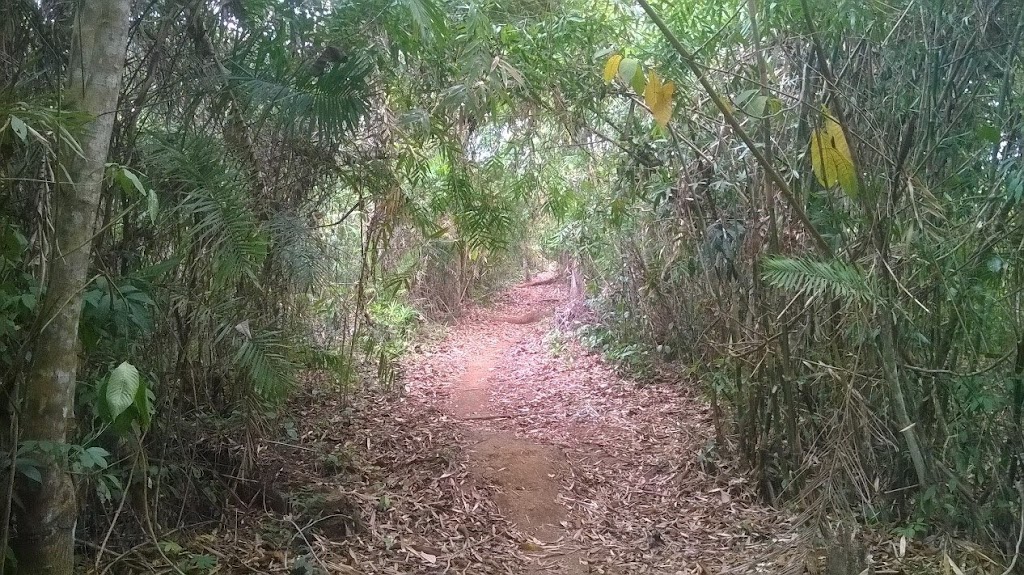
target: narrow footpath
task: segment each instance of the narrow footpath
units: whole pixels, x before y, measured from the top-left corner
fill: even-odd
[[[746,479],[715,454],[709,409],[694,384],[683,382],[642,385],[619,376],[612,367],[556,330],[551,313],[565,308],[566,286],[541,281],[512,288],[489,306],[475,306],[442,333],[404,357],[397,386],[364,389],[354,393],[332,387],[328,374],[312,374],[289,408],[287,440],[266,442],[260,449],[259,482],[285,502],[239,513],[218,535],[194,540],[194,548],[223,559],[230,573],[430,575],[644,574],[819,573],[817,558],[803,551],[789,517],[758,504]]]
[[[459,320],[444,340],[410,359],[406,372],[406,393],[438,407],[444,418],[458,425],[466,440],[465,454],[469,485],[492,493],[500,513],[521,533],[528,573],[718,573],[722,568],[751,565],[777,542],[772,537],[786,530],[785,521],[776,512],[755,505],[743,477],[716,466],[708,408],[703,401],[674,385],[641,387],[618,376],[611,367],[566,338],[552,337],[551,313],[564,301],[567,289],[560,284],[539,282],[513,288],[491,307],[475,309]]]

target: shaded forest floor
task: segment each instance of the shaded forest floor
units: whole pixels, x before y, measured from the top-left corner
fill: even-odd
[[[292,500],[287,514],[243,515],[218,538],[245,553],[231,557],[219,553],[237,572],[286,572],[298,562],[307,572],[352,573],[718,573],[722,568],[748,566],[794,537],[786,516],[757,504],[743,476],[719,467],[709,447],[713,435],[706,403],[679,386],[640,386],[617,375],[613,369],[569,339],[550,338],[552,310],[563,304],[567,289],[558,283],[514,287],[490,306],[470,308],[438,341],[417,348],[403,362],[403,393],[355,399],[348,407],[343,397],[310,387],[297,407],[293,444],[270,443],[262,466],[273,475],[273,483]]]
[[[421,573],[585,574],[820,573],[825,560],[798,533],[791,515],[760,505],[743,475],[714,457],[709,406],[684,384],[638,386],[568,338],[553,337],[551,313],[565,303],[567,288],[558,284],[515,286],[490,306],[472,308],[435,341],[418,347],[403,360],[401,391],[360,393],[352,399],[313,380],[291,407],[287,440],[265,442],[259,460],[265,483],[281,494],[277,511],[238,510],[216,531],[186,543],[188,551],[217,557],[227,573],[345,573],[390,574]],[[876,567],[887,552],[875,550]],[[263,503],[273,509],[277,495]]]
[[[486,490],[526,551],[527,572],[582,573],[712,573],[762,552],[789,530],[780,514],[753,504],[743,478],[715,468],[709,440],[713,435],[707,405],[674,386],[641,386],[618,377],[612,368],[568,338],[550,338],[550,311],[563,307],[567,289],[558,283],[515,287],[488,309],[475,309],[460,321],[437,347],[410,359],[407,375],[407,395],[439,408],[461,431],[468,483]]]

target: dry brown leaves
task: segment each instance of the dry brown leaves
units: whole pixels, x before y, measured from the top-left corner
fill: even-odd
[[[278,444],[268,444],[268,458],[281,467],[281,488],[292,494],[292,512],[287,516],[263,515],[257,518],[258,525],[238,526],[240,532],[278,533],[280,537],[250,540],[245,559],[232,565],[253,572],[279,572],[292,567],[298,555],[304,563],[330,573],[520,573],[525,560],[521,550],[522,537],[499,513],[487,486],[477,486],[470,480],[461,451],[464,441],[458,429],[433,406],[417,398],[364,395],[357,407],[347,406],[329,393],[311,398],[301,414],[296,448]]]
[[[512,321],[565,298],[563,285],[541,284],[512,290],[491,307],[473,309],[450,328],[446,338],[407,358],[403,367],[404,393],[391,397],[367,392],[352,406],[313,381],[295,408],[295,438],[265,444],[261,466],[278,470],[276,487],[290,494],[291,507],[288,515],[239,512],[233,522],[192,542],[220,557],[232,573],[296,572],[296,565],[331,573],[683,573],[818,573],[823,561],[809,541],[800,535],[790,515],[759,504],[744,476],[715,457],[709,439],[714,437],[708,406],[684,384],[641,386],[623,379],[597,357],[571,342],[553,346],[545,340],[551,319],[526,324]],[[568,471],[562,475],[558,501],[567,508],[559,541],[542,542],[525,535],[502,514],[496,502],[497,489],[466,465],[467,433],[499,433],[561,449]],[[500,345],[505,352],[487,377],[488,417],[459,419],[450,414],[450,390],[474,358]],[[887,557],[889,541],[877,539],[876,559]]]
[[[712,433],[707,406],[677,386],[640,387],[619,377],[611,367],[573,343],[562,344],[556,355],[544,338],[550,323],[511,326],[486,319],[527,313],[540,302],[564,298],[563,286],[545,286],[516,290],[499,303],[497,312],[479,312],[456,327],[446,345],[415,363],[411,370],[421,376],[409,381],[408,395],[442,400],[452,381],[451,375],[479,345],[501,338],[512,342],[490,378],[492,417],[466,423],[561,447],[568,459],[570,472],[563,482],[561,500],[570,509],[563,552],[578,551],[594,573],[697,573],[753,560],[781,536],[791,537],[786,516],[755,504],[743,477],[720,472],[712,475],[703,471],[701,461]]]

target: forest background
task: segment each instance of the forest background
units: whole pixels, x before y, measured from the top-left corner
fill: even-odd
[[[0,471],[0,543],[7,571],[70,573],[76,537],[95,544],[115,530],[126,500],[148,531],[218,518],[226,492],[251,500],[259,439],[273,431],[298,377],[312,369],[329,375],[324,384],[356,396],[367,386],[393,386],[396,360],[412,342],[419,320],[453,318],[465,303],[556,260],[579,287],[577,301],[596,316],[578,337],[637,377],[668,373],[701,389],[713,407],[716,433],[708,452],[742,463],[767,502],[806,509],[809,522],[840,515],[897,530],[908,538],[939,534],[967,538],[1013,557],[1023,531],[1024,406],[1022,80],[1023,9],[1014,0],[808,0],[630,3],[571,0],[488,0],[451,4],[423,0],[331,2],[274,0],[95,2],[8,0],[0,5],[0,349],[5,414]]]

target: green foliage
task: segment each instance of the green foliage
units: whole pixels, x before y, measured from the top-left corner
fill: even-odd
[[[159,201],[155,191],[151,189],[146,188],[137,174],[127,167],[115,164],[108,164],[107,168],[110,178],[128,195],[132,195],[136,193],[142,196],[146,203],[146,207],[151,223],[155,224],[156,222],[159,210]]]
[[[107,379],[103,394],[110,417],[114,420],[133,404],[141,386],[141,379],[137,368],[126,362],[124,362],[113,370]]]
[[[669,3],[654,7],[686,49],[693,51],[706,83],[698,83],[673,45],[641,21],[621,36],[603,40],[589,61],[589,77],[609,82],[587,105],[582,118],[561,114],[565,127],[596,139],[583,145],[592,156],[572,185],[571,207],[556,184],[548,201],[557,224],[547,228],[547,253],[571,255],[585,272],[603,324],[583,337],[621,365],[641,370],[650,362],[676,361],[675,369],[695,370],[712,402],[718,442],[727,438],[761,483],[765,496],[799,499],[824,517],[837,509],[899,526],[901,534],[965,533],[1011,549],[1019,528],[1012,477],[1021,471],[1016,457],[1024,394],[1020,372],[1019,245],[1019,138],[1008,131],[1020,128],[1021,15],[1002,4],[924,6],[903,2],[884,7],[810,0],[772,3]],[[641,67],[673,80],[687,100],[687,112],[673,114],[670,134],[649,130],[637,109]],[[730,249],[726,273],[710,273],[705,250],[709,233],[739,220],[747,231]],[[722,132],[722,111],[710,102],[708,87],[723,96],[736,124]],[[926,48],[936,36],[966,35],[942,55]],[[914,438],[931,478],[919,480],[908,436]],[[778,180],[767,186],[768,170],[780,168],[794,198],[783,198]],[[552,155],[552,166],[573,175],[565,153]],[[802,214],[826,242],[812,242]],[[996,46],[1013,49],[1010,57],[987,55]],[[751,146],[769,157],[760,165]],[[907,10],[917,10],[918,20],[910,24]],[[972,85],[970,94],[950,87]]]
[[[215,556],[208,554],[198,554],[188,553],[186,557],[178,564],[178,568],[191,575],[205,575],[215,573],[218,567],[218,560]]]
[[[622,334],[629,331],[621,329],[621,324],[616,323],[614,319],[609,318],[608,327],[591,326],[583,330],[580,336],[580,341],[586,346],[601,353],[604,358],[622,372],[643,381],[649,375],[654,364],[653,358],[654,352],[649,343],[641,340],[624,338]],[[619,319],[625,321],[629,320],[628,316]]]
[[[123,435],[134,429],[145,432],[149,428],[154,412],[155,393],[152,388],[141,375],[135,366],[127,362],[122,362],[105,377],[98,387],[95,399],[94,411],[116,432]]]
[[[40,157],[48,161],[55,159],[61,148],[65,148],[71,153],[81,155],[82,151],[75,134],[87,120],[83,114],[57,108],[50,98],[38,98],[34,100],[12,102],[0,99],[0,147],[13,143],[12,139],[18,141],[21,154],[12,155],[10,159],[16,162],[20,159],[28,160]]]
[[[288,346],[277,331],[264,331],[253,334],[246,321],[230,328],[225,327],[221,337],[227,337],[229,332],[236,350],[233,360],[239,376],[243,377],[262,398],[277,402],[287,396],[287,392],[295,385],[295,370],[297,366],[288,358]]]
[[[22,264],[28,248],[28,241],[18,228],[11,223],[2,228],[0,251],[0,360],[7,369],[25,357],[18,357],[24,351],[22,347],[29,334],[27,328],[32,323],[41,289],[34,276],[23,269]]]
[[[182,244],[195,260],[208,261],[215,281],[222,284],[235,281],[241,276],[257,283],[260,267],[267,256],[269,242],[266,231],[260,224],[247,199],[248,191],[244,178],[238,171],[234,161],[227,157],[217,141],[210,138],[188,137],[181,141],[174,141],[170,135],[154,134],[147,146],[147,170],[156,187],[171,197],[165,202],[172,217],[165,222],[178,233],[184,233]]]
[[[91,283],[84,295],[84,305],[80,333],[83,344],[87,349],[96,350],[104,343],[114,342],[123,349],[137,342],[136,338],[147,336],[153,329],[153,312],[155,303],[151,296],[140,288],[146,286],[135,280],[125,278],[118,283],[101,276]]]
[[[776,257],[765,259],[762,263],[764,280],[771,285],[787,291],[803,291],[815,297],[836,297],[852,302],[877,302],[880,298],[862,273],[852,265],[837,260],[828,262],[805,259]]]
[[[351,52],[338,56],[338,62],[325,61],[311,68],[308,64],[289,57],[274,46],[257,46],[246,53],[246,58],[237,65],[231,80],[236,83],[252,104],[250,114],[254,116],[266,115],[294,136],[321,138],[330,141],[337,141],[356,128],[369,107],[369,87],[366,80],[371,71],[371,63],[365,55]]]
[[[718,436],[700,456],[708,471],[733,454],[744,459],[764,494],[820,502],[824,516],[839,506],[901,526],[903,535],[956,529],[1008,548],[1019,526],[1014,505],[1024,387],[1018,370],[1021,268],[1020,15],[1014,2],[922,4],[810,0],[803,2],[748,3],[674,2],[656,7],[745,130],[794,192],[786,202],[753,157],[671,45],[629,5],[525,0],[463,4],[418,0],[310,4],[260,1],[139,5],[110,158],[80,329],[83,357],[77,401],[78,436],[57,451],[97,485],[89,506],[109,506],[131,471],[152,490],[158,526],[213,519],[228,486],[257,477],[259,432],[310,367],[350,391],[363,376],[388,386],[423,317],[455,315],[466,301],[532,267],[520,257],[540,254],[578,271],[602,321],[580,337],[624,370],[643,375],[665,361],[705,382]],[[51,219],[83,119],[63,111],[62,76],[71,34],[63,18],[17,2],[9,41],[0,44],[0,265],[0,359],[6,392],[31,359],[31,338],[45,320],[37,305],[49,263],[60,254],[51,241]],[[913,487],[896,410],[899,391],[933,471],[948,484]],[[749,232],[729,245],[727,273],[710,273],[703,251],[709,229],[740,221]],[[219,568],[208,556],[166,547],[181,571],[203,573]],[[97,542],[118,513],[83,512],[81,536]],[[12,467],[29,480],[38,479],[36,446],[22,446]],[[801,210],[836,255],[815,256]],[[134,462],[158,453],[146,470]],[[852,472],[832,462],[857,461]]]
[[[418,312],[407,304],[395,299],[384,299],[378,298],[369,304],[367,310],[373,323],[364,337],[364,352],[371,356],[377,353],[383,354],[392,360],[397,359],[407,348],[421,318]]]

